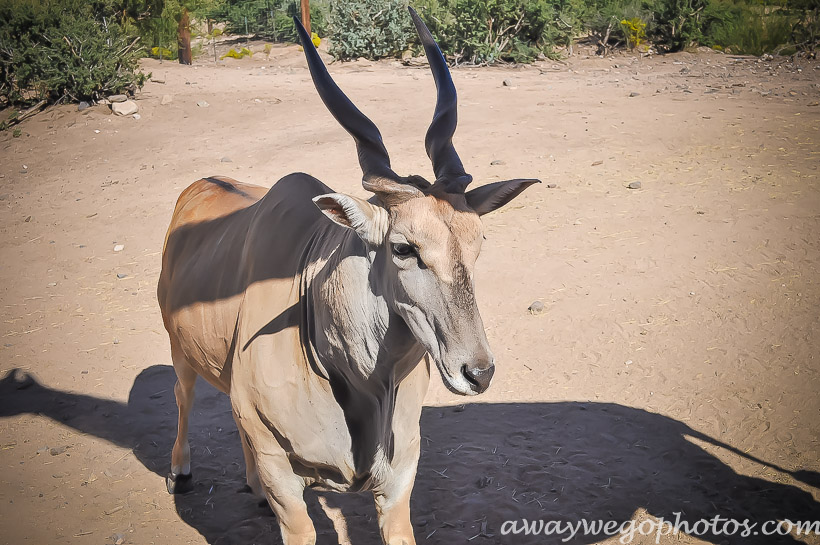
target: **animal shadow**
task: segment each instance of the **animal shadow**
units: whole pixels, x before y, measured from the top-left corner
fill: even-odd
[[[781,520],[820,521],[820,505],[811,494],[795,486],[741,475],[694,442],[691,438],[765,464],[672,418],[617,404],[585,402],[553,402],[549,403],[479,403],[448,407],[425,407],[422,414],[422,453],[411,505],[415,533],[418,543],[458,543],[527,544],[560,543],[570,535],[502,535],[504,521],[525,519],[574,523],[583,519],[628,523],[639,508],[656,518],[690,525],[701,539],[714,544],[799,543],[793,535],[728,535],[694,523],[718,517],[758,523]],[[177,412],[173,394],[174,372],[171,366],[155,365],[139,373],[125,403],[52,389],[15,369],[0,380],[0,417],[36,413],[130,450],[145,467],[157,474],[155,486],[162,489],[176,432]],[[179,516],[213,545],[248,543],[281,544],[278,526],[270,510],[244,490],[244,471],[241,448],[227,397],[200,380],[190,430],[195,487],[192,493],[173,497]],[[355,544],[380,543],[372,496],[365,494],[308,493],[309,512],[316,523],[319,545],[348,539]],[[792,472],[770,465],[815,488],[820,475],[811,469]],[[593,544],[608,537],[600,532],[574,536],[568,543]]]

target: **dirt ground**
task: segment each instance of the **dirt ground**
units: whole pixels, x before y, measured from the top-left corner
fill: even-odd
[[[461,114],[455,144],[477,185],[505,178],[537,177],[543,180],[504,210],[485,217],[487,239],[477,269],[477,297],[499,365],[490,391],[468,402],[448,392],[435,375],[422,417],[422,456],[411,507],[418,543],[560,543],[563,536],[502,536],[503,522],[512,519],[633,521],[729,518],[754,521],[820,521],[820,284],[820,105],[820,62],[745,58],[702,52],[644,58],[583,56],[521,68],[461,68],[454,70]],[[241,448],[225,397],[201,383],[192,421],[194,493],[169,497],[164,482],[177,423],[169,349],[155,297],[163,238],[177,194],[198,177],[221,174],[267,186],[292,171],[306,171],[341,191],[364,196],[352,141],[320,103],[298,49],[290,45],[250,59],[200,62],[192,67],[145,61],[154,78],[137,95],[140,119],[112,116],[104,104],[79,112],[76,106],[58,106],[22,123],[20,136],[0,132],[0,378],[0,542],[6,544],[281,544],[274,515],[240,490],[244,482]],[[330,71],[356,104],[379,125],[398,173],[432,174],[422,143],[434,106],[434,86],[428,70],[395,62],[331,64]],[[378,543],[375,511],[367,495],[308,494],[321,543]],[[660,543],[820,543],[820,537],[722,535],[694,530],[661,538]],[[575,537],[573,543],[619,542],[600,533]],[[545,304],[541,315],[527,312],[534,300]]]

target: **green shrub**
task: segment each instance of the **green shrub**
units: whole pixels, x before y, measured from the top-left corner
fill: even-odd
[[[592,6],[585,21],[586,27],[598,46],[600,54],[605,54],[615,47],[622,46],[633,48],[643,44],[648,34],[652,32],[654,21],[653,13],[644,9],[636,0],[620,0],[613,2],[602,1]]]
[[[586,9],[585,0],[417,0],[412,3],[430,29],[445,54],[457,62],[480,64],[502,61],[530,62],[540,55],[555,56],[554,46],[571,46],[573,38],[583,30],[583,15]],[[338,59],[348,59],[363,57],[372,59],[398,55],[409,47],[420,52],[421,48],[406,9],[407,1],[398,0],[382,0],[370,1],[332,2],[328,20],[328,29],[331,34],[331,53]]]
[[[709,45],[716,45],[735,53],[755,55],[778,52],[791,42],[794,17],[784,10],[775,10],[767,12],[763,7],[743,4],[725,6],[725,11],[728,15],[723,12],[721,17],[716,17],[710,24],[703,42]],[[719,2],[706,15],[710,15],[719,10]]]
[[[670,51],[679,51],[703,41],[703,12],[711,0],[651,0],[645,3],[646,9],[652,12],[655,22],[649,34],[650,39]]]
[[[92,9],[92,4],[78,0],[55,0],[51,2],[38,2],[30,0],[0,0],[0,20],[4,21],[0,28],[0,99],[8,105],[22,105],[44,100],[52,102],[67,98],[73,100],[96,100],[108,94],[119,93],[143,84],[147,77],[138,69],[138,59],[142,53],[138,38],[126,32],[116,19],[103,16],[98,19]]]
[[[797,49],[808,51],[816,51],[820,42],[820,1],[816,0],[791,0],[787,3],[787,7],[795,13],[795,18],[792,27],[791,43],[793,43]]]
[[[301,17],[300,0],[225,0],[204,11],[205,16],[212,19],[226,22],[226,32],[230,34],[251,34],[277,42],[299,42],[292,17]],[[326,36],[326,23],[329,0],[311,0],[310,5],[311,30],[322,36]]]
[[[476,63],[491,63],[497,61],[530,62],[542,54],[555,58],[554,46],[568,46],[583,27],[582,20],[586,8],[582,0],[451,0],[447,3],[455,21],[451,29],[443,29],[443,37],[453,55],[466,61]]]
[[[545,0],[525,1],[495,0],[453,0],[450,4],[450,8],[455,15],[455,23],[448,33],[452,38],[449,42],[450,49],[456,57],[472,63],[491,63],[501,60],[511,60],[517,62],[526,62],[534,60],[542,51],[550,49],[555,36],[550,36],[551,24],[555,19],[556,13],[551,3]]]
[[[328,30],[332,36],[330,52],[337,59],[347,60],[361,57],[372,59],[401,55],[416,34],[407,10],[407,2],[403,0],[352,0],[331,3],[328,19]]]

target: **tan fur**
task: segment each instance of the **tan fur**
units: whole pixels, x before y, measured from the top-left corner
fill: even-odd
[[[205,178],[194,183],[179,196],[165,242],[157,294],[178,380],[174,389],[179,409],[178,432],[171,458],[169,488],[191,469],[187,431],[197,375],[229,395],[242,442],[248,486],[265,497],[278,518],[285,544],[314,544],[315,534],[302,494],[308,485],[336,491],[373,491],[384,542],[414,544],[408,505],[419,456],[421,408],[434,362],[448,388],[462,395],[477,395],[489,386],[494,364],[473,293],[473,271],[483,238],[480,219],[469,204],[470,194],[448,194],[436,186],[423,190],[400,190],[400,196],[363,200],[336,193],[307,174],[291,174],[267,189],[222,178]],[[478,193],[483,209],[491,210],[507,201],[496,194],[510,189],[502,186]],[[395,248],[409,244],[414,250],[408,254]],[[381,183],[379,191],[390,191],[390,184]]]
[[[393,231],[406,237],[409,243],[418,247],[424,263],[435,272],[444,283],[452,283],[456,263],[462,263],[471,273],[480,251],[483,236],[481,222],[477,215],[467,206],[463,195],[454,195],[441,192],[405,201],[391,209],[393,218]]]

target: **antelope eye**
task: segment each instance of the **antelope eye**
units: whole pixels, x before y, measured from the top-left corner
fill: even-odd
[[[404,243],[394,243],[392,246],[392,250],[394,255],[400,258],[405,258],[416,255],[416,250],[412,245]]]

